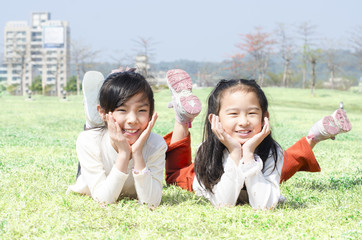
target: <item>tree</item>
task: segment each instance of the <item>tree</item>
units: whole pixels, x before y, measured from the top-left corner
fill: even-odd
[[[134,56],[129,55],[131,54],[126,54],[122,52],[124,51],[122,51],[116,50],[112,51],[112,55],[108,58],[112,60],[112,65],[114,62],[115,66],[115,70],[116,69],[122,66],[123,67],[132,67],[134,62]]]
[[[153,77],[150,73],[150,68],[151,68],[150,64],[153,59],[155,55],[155,49],[154,47],[155,43],[152,38],[148,37],[149,38],[139,37],[136,39],[132,41],[134,41],[136,45],[136,49],[134,49],[136,52],[136,67],[138,72],[143,75],[146,79],[150,81]]]
[[[19,83],[20,89],[20,93],[23,95],[27,94],[26,93],[26,88],[25,75],[26,67],[30,62],[28,51],[26,44],[19,44],[16,42],[16,38],[13,38],[12,47],[12,56],[7,58],[5,61],[6,64],[15,65],[19,65],[20,67],[20,71],[14,70],[12,71],[17,71],[20,77],[20,85]]]
[[[294,54],[295,46],[294,46],[292,38],[287,34],[285,25],[283,24],[279,24],[278,26],[277,35],[279,39],[278,41],[280,49],[281,58],[283,59],[284,64],[284,68],[282,80],[282,86],[287,87],[291,79],[291,67],[290,67],[292,59]]]
[[[80,42],[74,41],[71,42],[72,54],[72,59],[75,65],[76,70],[76,74],[77,82],[76,80],[77,91],[77,95],[81,94],[80,93],[80,81],[81,73],[85,73],[87,68],[91,67],[92,64],[90,62],[98,55],[99,51],[95,51],[89,46],[84,45]]]
[[[77,78],[76,76],[72,76],[67,83],[64,89],[68,92],[76,92],[77,90]]]
[[[307,55],[310,62],[312,66],[312,81],[311,92],[312,96],[314,96],[314,92],[316,83],[316,66],[317,62],[321,57],[321,53],[322,53],[321,49],[315,49],[313,50],[309,50]]]
[[[307,80],[306,75],[307,77],[307,65],[309,56],[308,55],[309,50],[311,46],[311,37],[314,33],[315,26],[307,22],[303,22],[299,27],[299,33],[301,38],[303,42],[302,49],[303,47],[302,54],[302,73],[303,77],[302,82],[302,88],[305,88]]]
[[[330,76],[331,85],[333,88],[334,84],[333,84],[336,77],[336,73],[340,70],[340,60],[338,56],[337,55],[337,46],[340,46],[340,44],[332,40],[326,40],[326,48],[323,50],[325,54],[325,59]]]
[[[230,57],[231,59],[231,60],[228,65],[230,65],[225,69],[230,71],[230,77],[233,78],[237,79],[238,78],[242,78],[242,70],[243,64],[244,54],[236,53],[238,54],[235,54]]]
[[[42,78],[39,74],[38,76],[36,76],[32,82],[31,86],[29,88],[31,91],[36,92],[41,92],[43,88],[42,85]]]
[[[259,84],[262,86],[265,78],[265,74],[267,70],[269,58],[272,51],[273,45],[275,44],[275,40],[271,38],[272,34],[273,33],[263,32],[261,27],[256,27],[254,33],[246,34],[242,34],[240,35],[242,42],[235,45],[242,51],[251,55],[253,59],[254,70],[257,76]]]

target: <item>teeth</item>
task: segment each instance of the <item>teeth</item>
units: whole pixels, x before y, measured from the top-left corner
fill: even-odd
[[[237,131],[240,133],[245,134],[249,132],[250,131]]]
[[[125,129],[124,131],[130,133],[134,133],[138,131],[136,130],[129,130]]]

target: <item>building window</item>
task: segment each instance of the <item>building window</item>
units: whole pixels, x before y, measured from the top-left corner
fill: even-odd
[[[39,68],[37,69],[42,68],[42,65],[36,64],[32,66],[34,67],[32,68]]]

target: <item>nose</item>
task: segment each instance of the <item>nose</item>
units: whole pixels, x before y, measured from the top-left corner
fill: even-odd
[[[241,115],[239,118],[238,124],[241,126],[247,126],[249,124],[249,120],[248,120],[247,116]]]
[[[130,124],[135,124],[137,121],[137,115],[135,113],[131,112],[127,115],[127,123]]]

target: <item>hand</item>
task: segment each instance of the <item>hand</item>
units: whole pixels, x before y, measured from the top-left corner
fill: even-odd
[[[211,129],[215,135],[220,141],[220,142],[224,144],[228,150],[232,159],[238,164],[242,156],[241,153],[241,146],[239,142],[234,139],[227,133],[225,131],[223,128],[218,116],[214,114],[210,114],[209,117],[209,121],[211,125]]]
[[[264,120],[264,125],[262,129],[259,133],[255,135],[244,143],[242,147],[243,153],[243,157],[245,162],[249,160],[249,161],[254,160],[254,152],[255,150],[258,146],[270,133],[270,126],[269,121],[267,117],[265,117]]]
[[[156,121],[157,117],[157,113],[155,112],[152,117],[150,122],[148,124],[147,128],[144,130],[136,141],[132,146],[131,148],[132,154],[132,156],[131,156],[134,161],[134,169],[139,171],[145,168],[146,167],[144,159],[142,154],[142,150],[144,145],[147,140]]]
[[[133,143],[131,147],[132,155],[141,154],[142,154],[142,150],[144,145],[148,138],[155,123],[158,117],[156,112],[154,112],[150,121],[148,124],[147,128],[143,131],[137,140]]]
[[[121,153],[125,153],[128,160],[129,159],[131,158],[131,147],[126,138],[125,138],[119,125],[114,118],[112,113],[110,111],[109,114],[106,114],[106,119],[111,140],[112,145],[115,150],[120,154]]]

